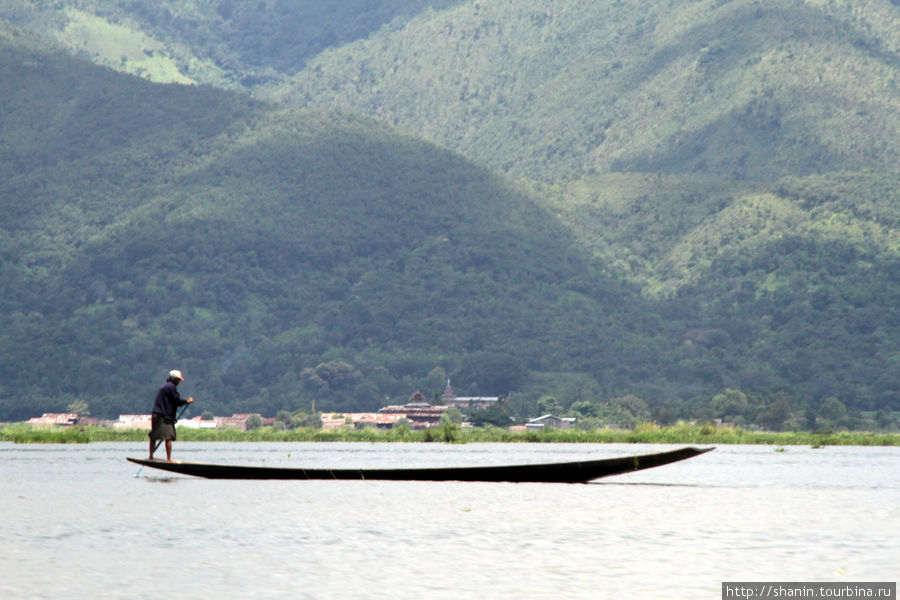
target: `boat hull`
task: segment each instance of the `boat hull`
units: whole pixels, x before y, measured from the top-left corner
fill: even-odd
[[[652,468],[691,458],[709,451],[714,448],[683,447],[679,449],[649,454],[584,461],[555,463],[495,466],[383,469],[314,469],[234,465],[192,462],[169,462],[128,457],[127,460],[140,465],[180,474],[210,479],[285,480],[383,480],[406,481],[446,481],[583,483],[604,477]]]

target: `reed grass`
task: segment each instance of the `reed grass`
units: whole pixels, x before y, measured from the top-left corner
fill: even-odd
[[[71,443],[84,443],[114,441],[143,441],[147,439],[147,432],[135,430],[123,431],[93,426],[75,426],[52,428],[34,428],[24,423],[0,425],[0,441],[8,441],[16,443],[46,443],[50,444]]]
[[[654,423],[640,423],[630,430],[607,429],[587,430],[576,429],[535,432],[515,432],[495,427],[472,428],[446,427],[417,431],[402,427],[389,430],[379,430],[375,428],[330,430],[304,428],[282,431],[267,427],[246,431],[234,429],[178,429],[178,441],[209,442],[430,442],[463,443],[644,443],[708,445],[743,444],[786,446],[808,445],[814,448],[839,445],[862,446],[900,446],[900,434],[856,431],[822,432],[791,431],[787,432],[748,431],[738,427],[722,427],[682,423],[670,426],[660,426]],[[148,432],[140,430],[123,431],[91,426],[77,426],[47,429],[33,428],[23,423],[0,426],[0,441],[19,443],[73,443],[146,441]]]

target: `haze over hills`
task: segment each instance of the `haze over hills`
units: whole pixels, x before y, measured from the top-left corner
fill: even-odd
[[[893,168],[900,162],[897,69],[900,64],[900,6],[886,0],[812,2],[789,0],[583,2],[579,0],[496,0],[489,2],[356,0],[327,7],[312,3],[250,5],[234,2],[152,3],[80,1],[46,4],[22,0],[6,2],[0,16],[43,31],[98,62],[165,80],[166,68],[151,63],[167,60],[170,77],[246,89],[263,98],[299,105],[350,110],[378,118],[452,149],[492,169],[517,177],[547,180],[614,171],[712,174],[733,179],[772,181],[778,177],[867,168]]]
[[[40,31],[85,57],[150,79],[201,82],[248,93],[265,103],[202,86],[155,85],[68,60],[15,29],[4,28],[4,92],[0,91],[3,311],[4,387],[0,392],[0,419],[24,410],[16,391],[26,389],[38,405],[60,408],[93,387],[95,367],[109,374],[112,390],[99,394],[108,409],[126,410],[173,356],[195,369],[214,408],[271,412],[283,408],[375,408],[385,397],[438,392],[450,375],[459,391],[511,394],[508,406],[519,417],[554,405],[585,419],[721,417],[781,427],[787,418],[850,423],[855,410],[898,409],[898,239],[900,211],[897,5],[889,2],[443,2],[365,2],[337,7],[262,5],[250,12],[243,3],[43,3],[0,2],[0,17]],[[328,24],[329,36],[311,39],[313,16]],[[29,379],[22,364],[35,365],[42,377]]]
[[[342,45],[367,36],[385,25],[397,26],[425,10],[437,10],[458,4],[461,0],[344,0],[338,3],[300,2],[269,2],[251,3],[238,0],[198,0],[188,3],[165,0],[157,2],[135,2],[116,0],[77,0],[49,3],[38,0],[2,0],[0,4],[0,18],[60,44],[74,54],[108,67],[154,81],[206,83],[248,91],[264,82],[275,80],[302,69],[307,60],[329,47]]]
[[[514,176],[545,180],[612,171],[714,174],[728,178],[770,181],[780,176],[898,165],[898,62],[900,9],[885,2],[869,2],[854,11],[845,3],[769,2],[556,2],[508,0],[500,2],[468,3],[409,24],[400,31],[383,30],[370,38],[321,53],[287,83],[273,86],[275,96],[299,104],[349,109],[372,114],[455,149],[478,162]]]

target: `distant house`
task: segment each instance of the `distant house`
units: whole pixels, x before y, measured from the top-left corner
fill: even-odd
[[[542,431],[548,429],[569,429],[575,426],[576,419],[573,417],[562,418],[549,414],[531,420],[526,423],[525,428],[526,431]]]
[[[366,427],[375,427],[381,429],[391,429],[400,421],[406,417],[401,413],[388,414],[376,413],[352,413],[353,426],[357,429],[362,429]]]
[[[452,389],[448,380],[447,385],[442,395],[442,401],[445,406],[463,409],[477,409],[486,408],[497,404],[500,400],[499,396],[475,396],[471,397],[465,396],[456,396]]]
[[[387,429],[392,427],[401,416],[391,415],[381,415],[371,412],[358,412],[354,413],[321,413],[322,430],[355,429],[361,429],[367,427],[374,427]]]
[[[247,429],[247,423],[249,418],[256,413],[236,413],[229,417],[215,417],[215,428],[234,428],[242,431]],[[267,420],[263,419],[263,424],[267,424]],[[270,420],[268,424],[272,424]]]
[[[248,418],[255,413],[234,414],[230,417],[217,417],[205,420],[200,416],[178,419],[177,427],[189,429],[212,429],[229,427],[246,431]],[[117,421],[112,424],[113,428],[119,430],[138,429],[151,430],[151,414],[134,414],[132,415],[120,415]],[[271,424],[272,419],[263,419],[263,424]]]
[[[391,405],[381,408],[378,412],[379,415],[391,415],[396,416],[398,421],[401,418],[406,418],[410,423],[413,429],[426,429],[440,424],[442,416],[449,410],[449,406],[436,406],[424,401],[426,396],[420,391],[418,391],[410,397],[410,401],[406,404],[402,405]]]
[[[353,428],[353,417],[348,413],[326,413],[322,412],[320,416],[323,430],[335,430],[349,428]],[[355,413],[359,415],[364,413]]]
[[[374,427],[380,429],[390,429],[397,425],[400,421],[407,418],[405,413],[401,412],[392,413],[370,412],[357,412],[355,413],[322,413],[321,417],[322,423],[322,429],[326,430],[349,429],[362,429],[368,427]]]
[[[179,419],[177,423],[177,427],[182,427],[188,429],[216,429],[218,424],[215,419],[209,419],[205,420],[200,416],[196,416],[189,419]]]
[[[45,413],[40,417],[35,417],[28,420],[28,424],[34,427],[40,428],[76,425],[79,421],[79,416],[75,413]]]
[[[118,420],[112,424],[113,429],[120,430],[128,430],[132,429],[149,430],[151,429],[151,414],[124,414],[119,416]]]

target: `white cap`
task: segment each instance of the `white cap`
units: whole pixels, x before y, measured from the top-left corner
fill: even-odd
[[[179,380],[184,381],[184,378],[180,370],[171,370],[169,374],[169,377],[174,379],[178,379]]]

